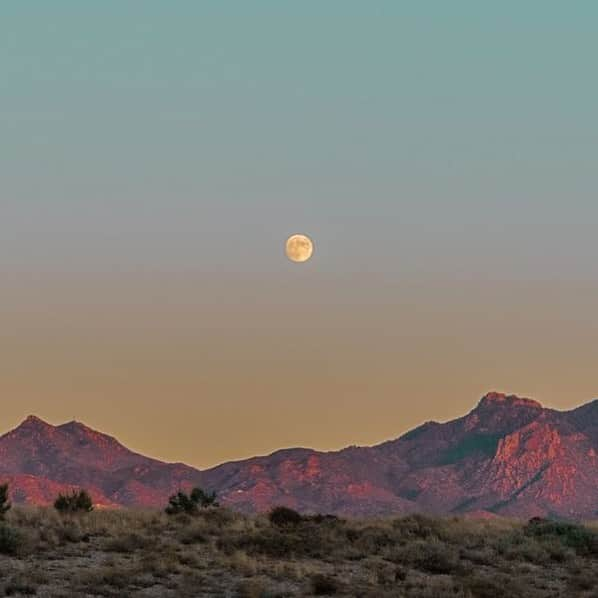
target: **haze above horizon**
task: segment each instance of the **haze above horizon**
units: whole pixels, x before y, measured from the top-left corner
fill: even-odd
[[[598,359],[598,238],[597,234],[598,82],[591,75],[598,50],[596,3],[503,3],[485,6],[469,1],[412,5],[383,1],[367,7],[359,1],[206,4],[183,1],[134,3],[109,0],[95,5],[59,0],[48,4],[6,3],[0,8],[0,181],[0,272],[4,284],[0,304],[0,393],[4,398],[3,427],[12,428],[29,412],[49,421],[77,420],[109,432],[139,452],[200,467],[297,445],[320,449],[381,442],[430,419],[445,420],[463,414],[487,389],[496,388],[537,399],[545,405],[566,410],[597,396],[595,366]],[[284,240],[298,230],[310,235],[318,247],[313,259],[299,268],[284,257]]]

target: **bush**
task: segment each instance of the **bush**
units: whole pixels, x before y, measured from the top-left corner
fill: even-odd
[[[4,594],[7,596],[30,595],[34,595],[38,592],[35,586],[26,582],[16,581],[11,581],[6,585],[4,589]]]
[[[332,595],[336,594],[339,589],[337,582],[332,578],[321,574],[317,574],[312,577],[311,582],[312,590],[314,594],[318,596],[325,595]]]
[[[10,502],[8,500],[8,484],[2,484],[0,487],[0,520],[4,519],[5,514],[10,510],[11,506]]]
[[[264,581],[258,578],[259,579],[250,579],[241,581],[237,587],[237,598],[261,598],[267,595],[266,587]]]
[[[93,505],[92,500],[89,494],[86,490],[83,489],[79,490],[74,490],[70,493],[66,494],[60,494],[55,501],[54,504],[55,509],[61,513],[65,514],[70,513],[80,513],[91,512],[93,509]]]
[[[269,521],[274,525],[278,527],[291,527],[297,525],[303,521],[303,517],[296,511],[290,508],[282,506],[278,506],[273,508],[268,515]]]
[[[203,489],[196,487],[191,491],[190,496],[180,490],[169,498],[169,503],[165,510],[168,515],[175,515],[183,513],[193,515],[198,513],[198,507],[205,508],[219,506],[214,492],[210,493],[206,493]]]
[[[544,542],[548,542],[555,539],[565,546],[574,549],[578,554],[587,555],[594,555],[598,554],[598,534],[583,526],[565,522],[545,520],[538,518],[534,518],[524,527],[524,533],[526,536],[536,538]]]
[[[5,525],[0,525],[0,554],[14,555],[17,551],[22,543],[23,538],[18,531]]]
[[[458,575],[463,573],[463,567],[460,561],[456,548],[437,540],[413,540],[399,547],[389,555],[390,560],[398,564],[407,564],[416,569],[435,575]]]
[[[216,492],[207,493],[202,489],[196,486],[191,492],[190,499],[201,507],[205,508],[213,506],[215,507],[219,506],[219,505],[216,499]]]
[[[317,514],[305,517],[304,516],[304,520],[312,522],[318,524],[328,524],[333,525],[339,523],[344,523],[344,520],[335,515],[331,514]]]

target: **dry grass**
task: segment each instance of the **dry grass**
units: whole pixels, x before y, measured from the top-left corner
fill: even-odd
[[[152,510],[95,511],[89,514],[61,517],[54,510],[29,508],[12,510],[7,517],[9,554],[0,554],[0,596],[82,597],[87,596],[124,597],[128,596],[171,597],[222,596],[254,598],[304,596],[338,596],[440,598],[533,598],[562,596],[598,598],[598,528],[593,524],[574,526],[538,522],[532,525],[502,520],[435,519],[417,516],[383,520],[355,521],[313,518],[285,526],[272,525],[265,517],[248,518],[222,509],[206,510],[195,517],[170,517]]]

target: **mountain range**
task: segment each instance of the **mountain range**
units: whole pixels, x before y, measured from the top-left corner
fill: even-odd
[[[204,471],[179,463],[166,463],[132,452],[113,438],[74,421],[55,427],[32,415],[13,430],[0,437],[0,483],[8,482],[15,503],[50,504],[58,493],[84,486],[99,507],[162,507],[173,492],[198,485],[217,492],[221,503],[244,512],[258,512],[283,504],[305,512],[332,513],[347,516],[379,516],[415,512],[485,516],[593,518],[598,514],[598,399],[570,411],[549,410],[534,400],[493,392],[485,395],[468,415],[445,423],[430,421],[393,440],[371,447],[351,447],[329,453],[301,448],[282,449],[270,455],[226,463]]]

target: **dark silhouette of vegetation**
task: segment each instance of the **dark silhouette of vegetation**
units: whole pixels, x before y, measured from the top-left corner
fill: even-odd
[[[326,524],[333,525],[337,523],[343,523],[344,521],[337,516],[332,514],[316,514],[302,517],[304,521],[308,521],[317,524]]]
[[[216,501],[216,492],[208,493],[198,487],[192,489],[189,495],[180,490],[169,498],[169,503],[165,510],[168,515],[175,515],[183,513],[191,515],[197,514],[200,508],[204,509],[210,507],[218,507],[219,503]]]
[[[191,492],[190,499],[201,507],[205,508],[213,506],[215,507],[220,506],[216,499],[216,492],[207,493],[202,489],[196,486]]]
[[[4,484],[0,485],[0,520],[4,519],[5,514],[11,509],[11,505],[8,499],[8,484]]]
[[[535,538],[542,542],[558,542],[565,546],[574,549],[578,554],[591,555],[593,556],[598,555],[598,534],[584,526],[568,522],[551,520],[539,518],[532,518],[524,528],[524,534]]]
[[[4,524],[0,526],[0,554],[15,555],[22,542],[22,535],[16,530]]]
[[[60,494],[54,502],[54,506],[56,510],[63,514],[92,512],[93,508],[92,500],[89,494],[86,490],[82,489],[80,490],[74,490],[67,494]]]
[[[303,521],[303,517],[296,511],[290,508],[283,506],[279,506],[272,509],[269,514],[269,521],[274,525],[278,527],[290,527],[298,525]]]
[[[336,594],[339,590],[339,586],[335,579],[329,576],[321,574],[317,574],[312,577],[311,582],[312,590],[315,596],[327,596]]]

